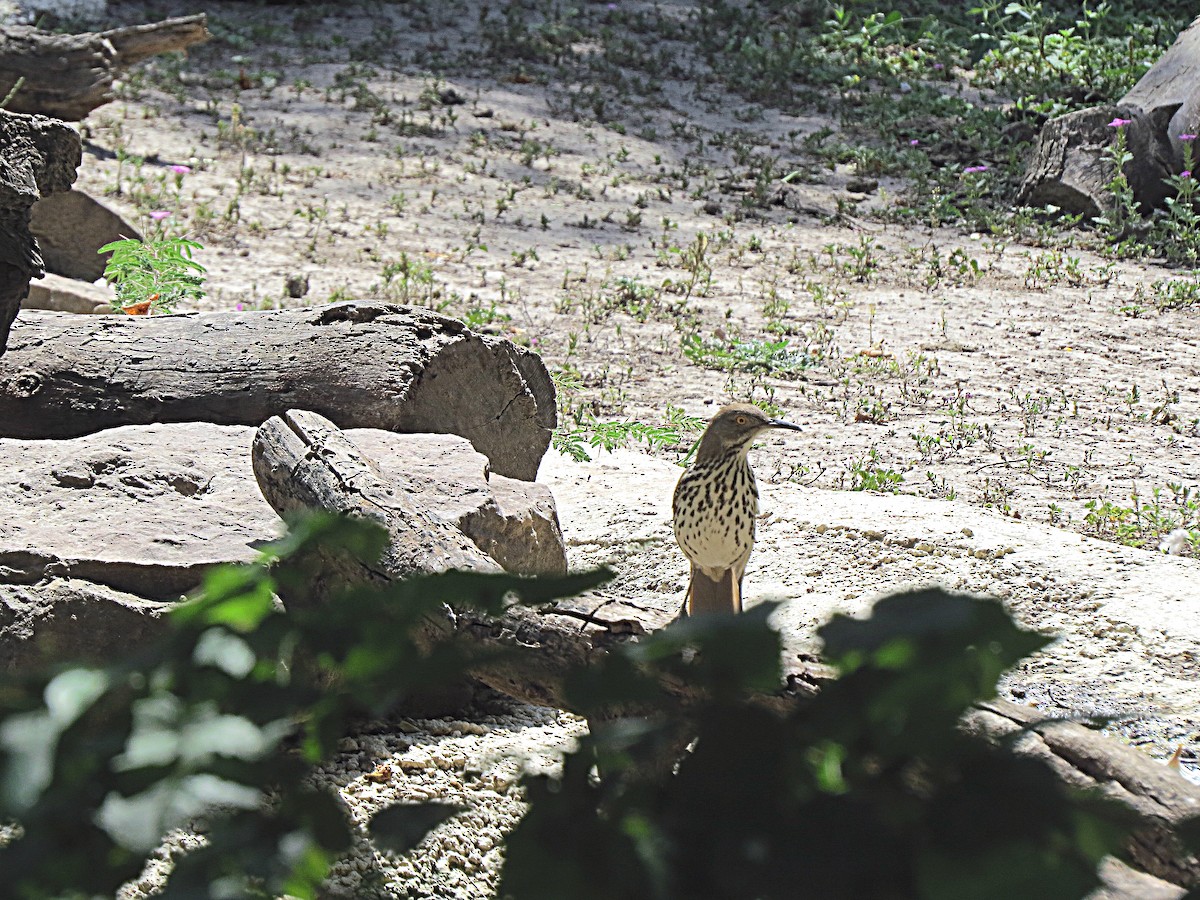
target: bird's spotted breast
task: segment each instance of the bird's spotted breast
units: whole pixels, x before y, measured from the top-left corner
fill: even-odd
[[[752,472],[742,454],[731,454],[704,465],[697,465],[680,479],[673,497],[674,528],[677,541],[690,561],[703,568],[728,568],[750,551],[754,541],[754,521],[757,510],[757,493]]]

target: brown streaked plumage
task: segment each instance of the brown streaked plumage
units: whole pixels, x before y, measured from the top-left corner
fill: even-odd
[[[796,424],[768,417],[760,408],[749,404],[733,404],[718,410],[703,435],[693,464],[678,481],[673,497],[673,524],[677,542],[692,566],[685,608],[687,615],[742,611],[741,587],[743,575],[754,543],[758,500],[757,485],[746,456],[756,436],[769,429],[801,430]]]

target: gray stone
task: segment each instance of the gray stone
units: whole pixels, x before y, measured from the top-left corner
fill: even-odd
[[[491,474],[487,458],[473,449],[469,441],[453,435],[401,434],[374,429],[348,429],[345,434],[368,457],[374,460],[385,478],[407,485],[420,496],[421,504],[441,520],[460,528],[476,545],[508,571],[524,575],[566,573],[566,555],[553,497],[546,486]]]
[[[111,313],[115,311],[109,301],[114,295],[111,290],[86,282],[47,273],[41,279],[30,282],[29,293],[22,303],[22,308],[82,314]]]
[[[1086,900],[1178,900],[1188,893],[1186,889],[1135,869],[1123,862],[1111,857],[1105,857],[1098,870],[1103,885],[1087,896]]]
[[[0,583],[0,672],[12,673],[63,660],[104,663],[128,654],[131,649],[166,633],[169,623],[160,615],[170,606],[82,580],[54,578],[34,585]]]
[[[0,578],[30,584],[52,576],[80,578],[153,600],[174,600],[198,584],[206,567],[220,563],[252,560],[257,545],[281,534],[281,522],[257,492],[249,458],[253,429],[247,427],[185,424],[123,427],[68,441],[0,440],[0,469],[6,476],[0,487]]]
[[[254,560],[258,547],[282,535],[284,525],[259,492],[250,461],[254,427],[189,423],[121,427],[76,439],[56,441],[0,440],[0,604],[0,670],[10,670],[40,661],[73,657],[85,650],[100,656],[122,652],[161,630],[155,618],[165,606],[199,585],[205,571],[216,564]],[[447,435],[402,435],[369,428],[345,432],[387,479],[395,481],[434,517],[463,531],[482,550],[508,570],[522,574],[566,571],[565,552],[552,496],[545,486],[489,474],[487,461],[466,439]]]
[[[55,274],[92,283],[103,276],[107,255],[102,256],[97,251],[106,244],[122,238],[141,239],[142,235],[116,212],[104,204],[77,190],[70,190],[44,197],[33,205],[30,227],[41,249],[46,270]]]
[[[0,109],[0,356],[5,352],[10,328],[27,293],[31,277],[41,276],[45,270],[43,259],[29,225],[31,208],[42,198],[69,189],[76,177],[76,170],[81,159],[81,142],[78,133],[63,123],[41,116],[18,115]]]

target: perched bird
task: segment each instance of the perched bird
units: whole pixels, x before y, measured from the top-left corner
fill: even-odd
[[[718,411],[703,434],[694,464],[681,476],[673,495],[673,523],[676,540],[691,564],[691,577],[684,609],[688,615],[716,612],[742,612],[741,582],[754,542],[758,500],[757,483],[746,457],[755,437],[767,429],[801,430],[798,425],[770,417],[751,404],[731,404]]]

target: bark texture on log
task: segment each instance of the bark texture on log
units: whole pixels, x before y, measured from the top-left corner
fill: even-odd
[[[452,567],[476,571],[499,571],[499,566],[454,528],[431,520],[424,511],[413,506],[402,486],[383,480],[377,468],[348,438],[326,420],[310,412],[294,410],[261,426],[255,439],[251,456],[264,498],[283,516],[305,508],[326,510],[362,517],[381,524],[389,534],[390,546],[379,566],[371,569],[339,559],[328,560],[328,577],[312,588],[314,596],[328,595],[336,585],[364,583],[380,584],[420,572],[438,572]],[[470,609],[449,610],[445,618],[428,622],[422,639],[430,644],[455,634],[465,636],[485,648],[519,651],[517,661],[474,673],[484,684],[525,702],[570,709],[562,684],[568,671],[594,662],[614,645],[667,624],[679,611],[675,598],[655,604],[649,600],[637,618],[610,619],[588,608],[586,601],[565,601],[552,608],[511,607],[502,618],[494,619]],[[685,702],[693,693],[681,683],[672,688]],[[786,705],[791,701],[768,697],[764,702]],[[795,690],[806,690],[797,680]]]
[[[122,69],[156,54],[184,50],[211,37],[206,27],[206,16],[202,14],[102,32],[65,35],[41,31],[30,26],[8,26],[0,36],[0,97],[18,87],[8,106],[12,111],[43,114],[70,121],[82,120],[94,109],[111,101],[114,80]]]
[[[1095,216],[1112,207],[1112,198],[1107,186],[1114,173],[1104,151],[1114,140],[1115,129],[1106,126],[1115,118],[1131,120],[1126,128],[1127,146],[1133,158],[1123,169],[1143,214],[1160,207],[1172,192],[1164,179],[1183,170],[1181,133],[1196,133],[1200,125],[1200,18],[1179,34],[1175,42],[1126,95],[1113,105],[1071,112],[1045,123],[1018,195],[1018,204],[1036,206],[1053,205],[1072,213]]]
[[[32,205],[40,198],[70,188],[76,177],[76,170],[82,159],[82,146],[78,134],[65,124],[40,116],[19,115],[0,110],[0,356],[4,353],[11,325],[27,293],[30,279],[44,274],[44,264],[29,226]]]
[[[459,322],[424,310],[377,303],[347,302],[320,308],[241,313],[229,312],[150,317],[126,316],[81,317],[25,312],[14,324],[8,354],[0,360],[0,437],[41,438],[75,437],[118,425],[194,421],[255,426],[292,408],[312,409],[343,427],[377,428],[397,432],[452,433],[467,438],[499,474],[533,481],[555,422],[554,388],[539,359],[506,341],[481,338]]]
[[[1136,749],[1075,722],[1045,719],[1037,709],[999,700],[980,703],[964,722],[964,730],[997,743],[1011,744],[1011,751],[1045,761],[1065,783],[1082,788],[1093,788],[1128,807],[1143,824],[1132,837],[1130,850],[1133,860],[1147,873],[1174,884],[1190,887],[1200,886],[1200,859],[1181,850],[1173,832],[1180,824],[1200,818],[1200,786],[1192,784],[1172,769]]]

